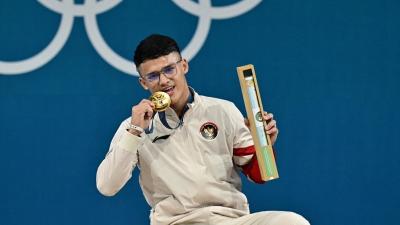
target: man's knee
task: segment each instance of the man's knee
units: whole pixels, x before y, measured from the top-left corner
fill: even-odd
[[[292,212],[280,212],[274,220],[275,223],[272,224],[276,225],[310,225],[310,223],[302,216],[296,213]]]
[[[260,221],[260,224],[267,225],[310,225],[310,223],[302,216],[298,214],[293,212],[281,211],[267,211],[265,212],[260,212],[260,216],[258,221]]]

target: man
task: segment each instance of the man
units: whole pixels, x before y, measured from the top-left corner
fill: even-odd
[[[152,225],[180,224],[197,224],[230,225],[249,224],[282,225],[303,225],[310,224],[302,217],[292,212],[263,212],[250,214],[247,199],[241,191],[241,183],[239,171],[243,171],[253,181],[262,183],[251,135],[242,115],[233,103],[223,100],[199,95],[188,85],[185,76],[189,70],[188,62],[181,57],[179,48],[173,39],[160,35],[152,35],[141,41],[136,49],[134,60],[140,76],[139,80],[143,88],[153,93],[159,91],[167,92],[171,99],[171,105],[165,112],[154,112],[155,105],[145,98],[138,104],[132,107],[132,116],[121,123],[111,143],[109,151],[97,170],[97,188],[104,195],[111,196],[117,193],[130,178],[133,170],[137,166],[140,170],[140,184],[147,201],[152,208],[150,218]],[[263,118],[269,122],[266,131],[271,136],[272,144],[276,141],[278,130],[272,114],[265,113]]]

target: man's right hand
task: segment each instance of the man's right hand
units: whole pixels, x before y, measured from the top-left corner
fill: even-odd
[[[154,112],[154,107],[155,107],[154,103],[149,100],[145,99],[143,99],[140,103],[132,107],[131,124],[142,128],[145,129],[149,126]],[[140,133],[136,132],[137,131],[130,129],[132,130],[128,131],[136,135],[140,135]]]

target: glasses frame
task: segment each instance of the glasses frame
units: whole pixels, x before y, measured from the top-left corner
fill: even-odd
[[[179,60],[164,67],[160,70],[158,71],[154,71],[149,73],[145,75],[141,75],[142,79],[143,79],[147,82],[151,83],[152,84],[158,83],[160,81],[160,77],[162,73],[166,78],[171,78],[177,74],[177,68],[178,64],[182,62],[183,60],[181,57]],[[173,74],[169,74],[165,72],[166,70],[171,68],[172,66],[175,71]],[[157,78],[156,78],[152,80],[147,77],[151,75],[152,74],[156,75]]]

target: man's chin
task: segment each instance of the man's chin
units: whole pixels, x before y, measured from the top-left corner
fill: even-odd
[[[178,99],[175,95],[171,95],[173,96],[170,96],[171,100],[170,107],[173,108],[177,105],[180,99]]]
[[[170,106],[172,108],[174,108],[172,107],[176,105],[176,100],[171,97],[171,101]]]

